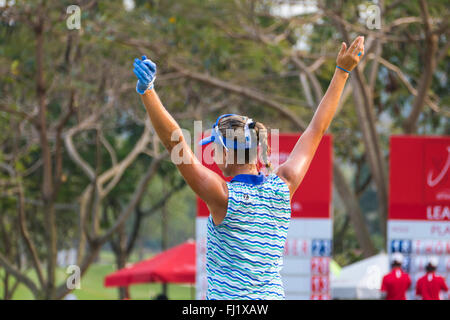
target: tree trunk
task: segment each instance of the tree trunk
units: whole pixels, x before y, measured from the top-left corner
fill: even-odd
[[[47,111],[46,88],[44,74],[44,35],[45,27],[44,23],[45,19],[45,12],[42,7],[38,12],[38,21],[34,29],[36,37],[36,63],[37,67],[36,76],[36,87],[39,109],[38,117],[40,141],[43,164],[42,196],[44,204],[43,208],[44,212],[44,219],[46,226],[47,264],[47,282],[45,292],[45,299],[54,299],[55,279],[55,272],[57,251],[56,244],[56,229],[53,200],[55,196],[53,188],[51,151],[47,135],[47,126],[46,115]]]
[[[337,191],[347,210],[350,217],[351,222],[355,230],[356,237],[361,248],[363,252],[363,257],[369,257],[376,254],[376,250],[372,242],[363,217],[359,204],[356,199],[353,192],[347,184],[343,175],[336,163],[333,164],[334,174],[334,183]]]
[[[438,47],[438,35],[433,33],[431,21],[428,10],[427,1],[421,0],[420,3],[421,14],[424,26],[425,32],[424,64],[424,68],[420,78],[416,96],[413,102],[411,113],[405,121],[404,128],[405,133],[410,134],[416,133],[417,129],[417,123],[419,116],[423,109],[428,93],[428,91],[431,85],[434,71],[436,67],[437,63],[436,55]]]
[[[373,113],[373,106],[372,102],[364,91],[365,88],[361,78],[361,81],[354,80],[353,83],[355,87],[359,86],[359,90],[353,90],[355,101],[357,105],[356,109],[363,137],[367,160],[374,180],[377,188],[377,194],[379,201],[380,226],[382,235],[386,242],[387,211],[388,213],[388,193],[387,176],[385,166],[385,161],[383,157],[378,135],[375,128],[375,121]]]

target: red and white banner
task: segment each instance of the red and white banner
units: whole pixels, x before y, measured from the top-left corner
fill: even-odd
[[[332,192],[332,137],[327,135],[323,138],[307,173],[291,201],[291,220],[285,248],[284,261],[284,267],[282,271],[282,277],[285,289],[286,299],[330,299],[329,280],[329,257],[331,257],[332,243],[332,219],[331,214]],[[205,299],[207,286],[205,268],[206,223],[209,211],[206,205],[201,199],[197,197],[197,216],[196,231],[197,243],[203,244],[197,246],[197,299]],[[287,158],[301,134],[285,133],[268,139],[271,144],[272,153],[270,157],[272,162],[282,164]],[[204,164],[209,168],[223,177],[219,168],[214,164]],[[273,148],[272,144],[278,136],[278,147]]]
[[[426,136],[392,136],[390,143],[390,186],[388,232],[388,249],[389,253],[400,252],[405,256],[404,267],[411,275],[412,279],[416,279],[423,273],[426,262],[429,256],[435,256],[439,259],[438,272],[450,279],[450,271],[447,265],[450,260],[450,137]],[[409,294],[409,298],[413,298],[414,282],[413,287]]]
[[[389,219],[406,220],[450,221],[450,137],[392,136],[391,141],[390,168],[390,194]]]

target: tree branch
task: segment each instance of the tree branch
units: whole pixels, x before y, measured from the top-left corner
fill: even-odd
[[[381,63],[383,65],[390,70],[396,73],[399,78],[408,90],[412,95],[417,96],[418,94],[417,90],[411,85],[409,81],[407,76],[401,71],[401,69],[391,63],[383,58],[379,56],[376,56],[372,54],[371,54],[366,58],[370,59],[374,59]],[[430,108],[436,112],[440,112],[440,109],[438,105],[432,101],[428,95],[427,95],[424,101]]]
[[[4,255],[0,252],[0,265],[2,265],[8,273],[12,274],[15,278],[26,286],[28,287],[35,297],[37,297],[39,291],[35,283],[12,264],[8,261]]]
[[[102,236],[98,238],[98,243],[103,243],[107,241],[110,237],[126,220],[133,211],[136,206],[140,201],[150,181],[156,173],[160,163],[169,153],[166,151],[159,155],[159,157],[153,159],[153,160],[145,175],[141,178],[132,198],[129,203],[124,209],[119,216],[115,224]]]
[[[436,59],[438,36],[432,32],[431,21],[428,10],[428,6],[426,0],[420,0],[420,4],[421,14],[424,26],[425,34],[425,41],[426,45],[424,49],[425,50],[424,61],[424,69],[421,75],[419,82],[418,90],[412,105],[412,109],[410,114],[404,123],[404,129],[405,133],[410,134],[417,132],[417,122],[420,114],[423,108],[427,93],[431,85],[433,74],[437,64]]]
[[[269,106],[280,112],[284,116],[292,120],[299,129],[305,130],[307,126],[305,122],[299,118],[290,110],[287,107],[265,95],[255,90],[220,80],[209,75],[200,73],[193,71],[187,69],[174,62],[170,63],[170,65],[175,68],[178,72],[183,73],[186,77],[217,87],[243,96],[259,102]]]

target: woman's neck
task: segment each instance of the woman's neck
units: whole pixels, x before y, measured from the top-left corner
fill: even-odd
[[[241,174],[250,174],[257,175],[258,173],[258,171],[256,165],[252,164],[247,164],[249,165],[235,165],[229,170],[230,174],[230,176],[235,176]]]

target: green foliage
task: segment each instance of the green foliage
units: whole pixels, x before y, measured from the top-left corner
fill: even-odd
[[[92,8],[82,11],[81,30],[66,30],[65,11],[72,1],[46,1],[46,27],[44,47],[44,67],[48,109],[45,120],[53,128],[67,109],[72,92],[76,92],[76,113],[69,119],[66,129],[76,126],[80,120],[104,107],[109,101],[108,89],[120,90],[114,105],[99,120],[105,138],[116,152],[119,161],[127,156],[141,135],[146,114],[134,90],[135,78],[132,72],[133,59],[145,53],[158,64],[157,91],[166,107],[185,129],[193,131],[192,120],[202,119],[209,123],[221,113],[240,112],[281,131],[298,131],[291,122],[263,104],[177,75],[169,62],[174,61],[187,68],[247,88],[252,88],[283,104],[307,123],[315,111],[307,106],[306,99],[298,78],[298,68],[288,57],[294,51],[301,55],[305,65],[311,65],[320,55],[326,58],[315,74],[322,88],[326,88],[335,69],[335,59],[342,37],[331,16],[324,15],[316,24],[308,22],[315,14],[300,15],[296,23],[269,15],[275,1],[185,0],[181,1],[135,0],[136,8],[131,11],[124,11],[122,1],[98,1]],[[34,114],[37,105],[36,76],[35,33],[30,24],[35,20],[18,19],[12,23],[0,17],[0,104],[6,104],[13,110]],[[37,201],[26,203],[30,232],[41,257],[45,259],[45,227],[42,205],[36,205],[42,198],[42,167],[26,172],[40,160],[42,151],[37,133],[10,113],[0,112],[0,162],[17,148],[26,150],[13,165],[19,173],[28,172],[22,180],[26,199]],[[390,135],[402,133],[402,125],[411,108],[413,96],[392,70],[380,65],[373,92],[374,104],[382,150],[387,162]],[[351,94],[337,114],[329,131],[334,137],[335,161],[347,164],[352,187],[356,189],[370,176],[358,117]],[[79,219],[78,201],[81,193],[90,183],[84,172],[72,161],[63,146],[63,178],[56,197],[56,203],[75,206],[57,211],[58,249],[73,247],[77,242]],[[185,188],[168,201],[170,246],[194,237],[195,197],[191,189]],[[424,52],[424,41],[386,41],[382,45],[384,59],[400,68],[416,89],[422,71]],[[102,207],[110,216],[129,202],[138,183],[152,162],[149,156],[141,155],[125,172],[120,181],[107,197],[114,205]],[[352,225],[345,227],[346,212],[336,200],[335,233],[342,235],[336,242],[335,259],[341,266],[361,258],[361,254]],[[147,189],[141,205],[143,210],[151,208],[181,177],[173,164],[164,160]],[[112,160],[105,148],[97,149],[95,129],[75,136],[74,141],[81,156],[100,174],[112,166]],[[370,183],[360,192],[359,199],[373,240],[378,250],[383,248],[379,227],[377,192]],[[448,110],[450,100],[448,78],[450,64],[448,51],[433,76],[430,95],[439,99],[439,105]],[[426,106],[419,119],[418,134],[450,134],[450,121]],[[155,249],[161,246],[161,210],[159,209],[142,222],[140,241]],[[383,14],[382,23],[386,25],[402,17],[421,16],[418,2],[386,0],[384,6],[396,5]],[[357,0],[345,1],[319,1],[330,10],[340,9],[345,20],[362,28],[358,6],[374,2]],[[17,196],[1,196],[0,203],[1,214],[8,217],[9,233],[17,213]],[[423,34],[423,26],[417,22],[394,27],[390,35],[405,38]],[[429,1],[430,16],[448,21],[448,5],[443,1]],[[16,8],[20,12],[39,10],[42,1],[17,1]],[[287,34],[276,43],[265,42],[249,30],[252,26],[272,40],[266,29],[275,35]],[[439,37],[439,49],[448,42],[448,34]],[[242,13],[253,5],[258,9],[250,16]],[[296,46],[299,34],[305,39],[301,50]],[[133,222],[133,217],[127,221],[126,232],[131,232]],[[227,104],[219,109],[209,109],[224,100]],[[10,178],[1,170],[0,181]],[[103,221],[101,227],[106,229],[111,224]],[[56,142],[51,135],[51,146],[54,150]],[[374,62],[367,61],[366,73]]]

